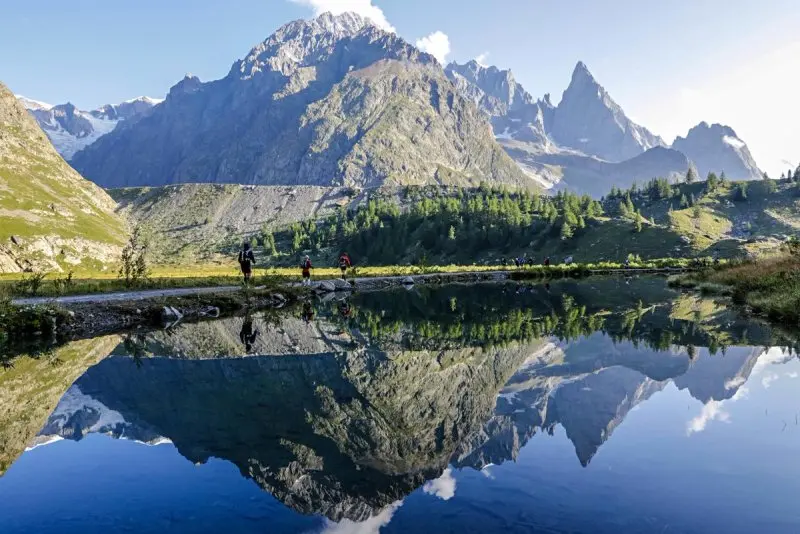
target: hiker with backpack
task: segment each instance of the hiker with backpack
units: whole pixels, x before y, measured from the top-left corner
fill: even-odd
[[[310,286],[311,284],[310,272],[313,267],[310,257],[307,254],[300,266],[302,271],[302,280],[303,286]]]
[[[342,273],[342,279],[346,281],[347,269],[352,268],[352,263],[348,254],[345,252],[340,255],[338,262]]]
[[[238,259],[243,276],[245,285],[249,284],[252,274],[252,265],[255,264],[255,258],[251,246],[249,242],[245,242],[242,248],[239,252]]]

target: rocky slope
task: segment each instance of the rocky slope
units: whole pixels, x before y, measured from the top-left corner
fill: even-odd
[[[555,186],[599,197],[607,193],[612,186],[628,188],[635,182],[643,183],[655,177],[665,177],[673,181],[682,179],[692,164],[703,179],[709,171],[724,172],[733,179],[755,179],[761,175],[745,144],[730,128],[717,125],[709,127],[704,123],[691,130],[687,138],[678,138],[670,151],[664,140],[632,121],[581,61],[577,64],[570,83],[557,107],[553,105],[549,95],[536,101],[515,79],[511,71],[481,66],[474,61],[463,65],[452,63],[447,67],[446,72],[461,94],[470,99],[490,118],[497,141],[526,173],[545,187]]]
[[[545,148],[552,144],[548,135],[552,128],[555,110],[549,99],[549,95],[545,95],[544,99],[537,101],[517,82],[510,70],[501,70],[494,66],[484,67],[473,60],[463,65],[452,63],[446,67],[446,72],[460,92],[472,100],[477,106],[491,117],[493,128],[499,140],[515,139],[520,141],[535,143]]]
[[[72,165],[101,186],[112,187],[198,182],[275,185],[364,186],[425,183],[469,185],[486,180],[520,186],[532,186],[532,182],[497,145],[488,124],[472,102],[460,96],[435,59],[357,15],[348,13],[336,17],[325,13],[315,20],[290,22],[234,64],[226,78],[206,83],[189,76],[172,88],[165,102],[139,121],[125,123],[73,157]]]
[[[750,152],[745,142],[740,139],[732,128],[718,124],[709,125],[703,122],[690,130],[686,137],[678,137],[673,144],[673,148],[684,153],[696,164],[699,175],[703,180],[711,171],[720,174],[723,170],[728,178],[734,180],[756,180],[762,178],[762,174]]]
[[[228,184],[184,184],[154,188],[135,188],[110,190],[109,194],[119,203],[117,212],[141,227],[149,237],[154,261],[169,263],[178,263],[184,261],[215,260],[239,246],[243,240],[261,235],[264,228],[275,230],[298,221],[325,216],[357,199],[353,191],[346,188],[307,186],[247,186]]]
[[[37,121],[57,150],[66,160],[70,160],[76,152],[88,146],[104,135],[112,131],[120,121],[134,119],[146,113],[163,100],[146,97],[140,97],[123,102],[117,105],[105,105],[95,110],[89,111],[78,110],[72,103],[53,105],[16,95],[20,101]]]
[[[61,158],[35,121],[7,88],[0,83],[0,272],[15,272],[36,265],[49,270],[59,270],[66,266],[94,266],[116,260],[125,237],[124,223],[114,214],[116,204],[102,189],[84,179]]]

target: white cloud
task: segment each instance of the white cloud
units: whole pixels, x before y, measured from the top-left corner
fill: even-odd
[[[339,524],[328,520],[321,534],[378,534],[383,527],[389,524],[394,514],[402,505],[402,501],[397,501],[382,510],[380,513],[361,522],[357,522],[347,519],[343,519]]]
[[[488,65],[487,61],[491,53],[487,52],[483,52],[476,57],[475,60],[479,65],[483,67],[487,67]]]
[[[708,423],[715,420],[726,422],[730,421],[730,414],[723,409],[723,402],[712,400],[702,407],[701,414],[689,421],[687,428],[687,435],[691,435],[693,433],[704,431]]]
[[[319,15],[326,12],[330,12],[335,15],[339,15],[346,12],[353,12],[371,20],[374,24],[383,29],[390,32],[395,33],[395,29],[389,22],[381,8],[373,4],[371,0],[290,0],[295,3],[303,5],[313,9],[315,16]]]
[[[762,385],[765,389],[769,389],[771,385],[771,383],[778,379],[780,375],[773,373],[766,375],[761,380]]]
[[[423,491],[427,494],[433,495],[441,499],[446,501],[450,499],[455,495],[456,485],[456,480],[453,478],[451,469],[448,467],[439,478],[427,482],[423,487]]]
[[[441,31],[435,31],[429,35],[418,40],[417,39],[416,45],[419,49],[432,55],[441,63],[445,65],[447,56],[451,53],[451,48],[449,36]]]

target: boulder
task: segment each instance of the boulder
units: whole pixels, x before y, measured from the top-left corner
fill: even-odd
[[[320,292],[330,293],[336,291],[336,286],[333,282],[329,281],[323,281],[318,283],[315,289]]]
[[[183,318],[183,314],[177,309],[173,307],[169,306],[165,306],[162,310],[161,315],[162,322],[167,324],[172,323],[179,321]]]

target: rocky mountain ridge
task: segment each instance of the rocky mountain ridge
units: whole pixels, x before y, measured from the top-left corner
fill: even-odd
[[[732,179],[741,180],[759,179],[761,174],[745,143],[728,126],[700,124],[691,130],[686,138],[679,137],[671,147],[661,138],[628,118],[621,107],[595,78],[582,61],[576,65],[569,85],[557,106],[553,106],[549,94],[537,101],[516,82],[511,71],[482,66],[474,61],[461,65],[452,62],[445,70],[462,95],[472,99],[491,120],[497,140],[522,168],[546,187],[552,186],[602,196],[613,186],[628,188],[634,181],[643,182],[655,177],[664,177],[677,182],[693,167],[703,179],[709,172],[724,173]],[[671,149],[678,154],[670,154],[663,149]]]
[[[678,137],[674,142],[671,148],[681,151],[696,164],[699,175],[704,178],[711,172],[719,173],[723,170],[728,176],[738,180],[753,180],[762,178],[762,174],[757,165],[745,142],[738,137],[736,133],[731,127],[718,124],[710,125],[704,121],[692,128],[685,137]]]
[[[98,140],[102,136],[114,130],[120,121],[133,119],[147,112],[164,100],[142,96],[114,105],[105,105],[95,110],[89,111],[80,110],[71,103],[53,105],[16,95],[18,99],[28,110],[48,136],[56,149],[66,160],[70,160],[75,153]]]
[[[328,13],[309,21],[295,21],[284,26],[234,64],[225,78],[206,83],[189,76],[170,90],[166,101],[140,120],[127,123],[75,155],[71,163],[86,176],[104,187],[159,185],[186,182],[373,187],[382,185],[435,184],[476,185],[484,180],[531,188],[535,183],[519,169],[495,141],[488,123],[472,102],[460,96],[435,59],[391,33],[383,31],[364,18],[351,13],[335,16]]]

